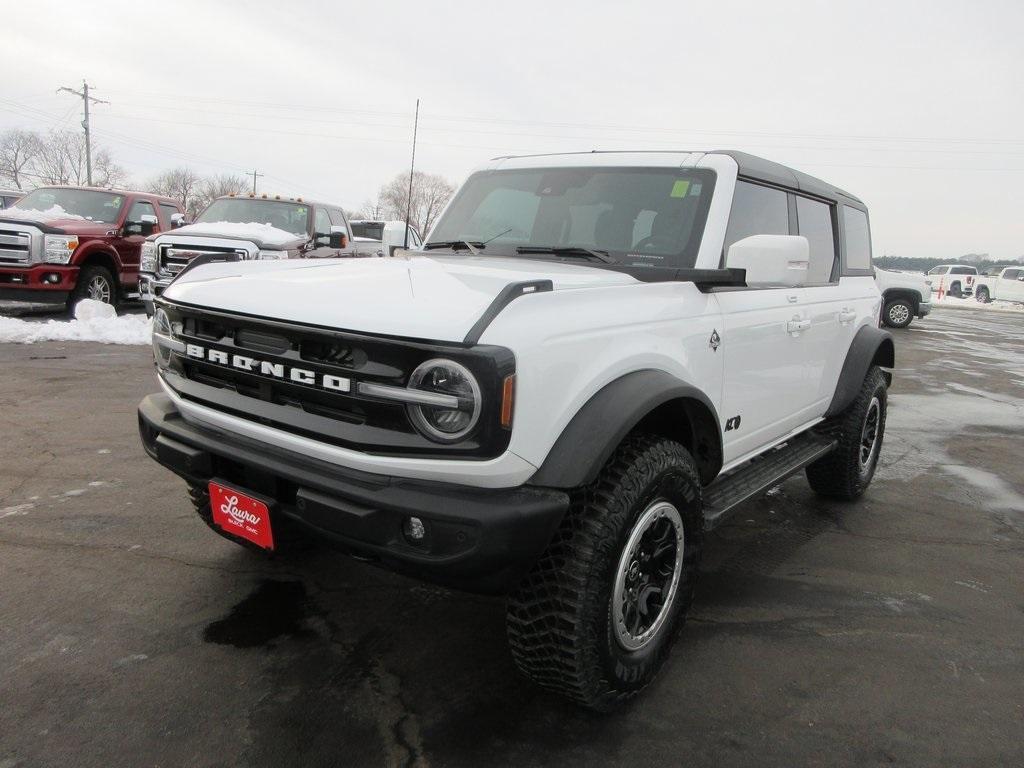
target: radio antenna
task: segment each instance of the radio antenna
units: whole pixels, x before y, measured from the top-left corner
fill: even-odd
[[[411,209],[415,163],[416,146],[418,127],[419,98],[416,101],[414,124],[414,132],[412,146],[412,154],[409,183],[407,202],[407,210],[405,220],[405,224],[403,248],[408,248],[410,217],[411,219]]]

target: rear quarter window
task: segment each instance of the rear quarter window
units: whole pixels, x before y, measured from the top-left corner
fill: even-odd
[[[846,257],[846,268],[854,270],[866,270],[871,268],[871,251],[870,232],[867,213],[859,209],[844,205],[843,209],[844,236]]]

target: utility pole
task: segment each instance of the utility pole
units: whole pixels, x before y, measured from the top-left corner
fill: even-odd
[[[87,186],[92,186],[91,138],[90,133],[90,116],[89,112],[90,102],[97,104],[109,104],[109,102],[100,100],[90,96],[89,93],[90,87],[87,82],[83,79],[83,91],[77,91],[68,87],[61,87],[57,89],[58,93],[63,91],[68,92],[79,97],[83,100],[84,110],[84,118],[81,124],[85,132],[86,155]]]
[[[257,177],[261,177],[265,174],[259,173],[255,170],[246,174],[247,175],[251,175],[253,178],[252,194],[255,195],[257,192]]]
[[[416,144],[418,125],[419,98],[416,102],[414,125],[414,131],[412,147],[412,154],[408,195],[407,202],[407,211],[405,221],[403,248],[408,249],[409,229],[411,214],[411,209],[415,160]]]

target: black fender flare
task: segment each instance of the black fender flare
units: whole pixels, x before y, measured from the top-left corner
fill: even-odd
[[[593,481],[618,445],[645,417],[661,405],[683,398],[699,401],[705,408],[705,432],[709,431],[713,420],[716,444],[711,447],[712,459],[707,471],[712,478],[721,467],[722,445],[721,424],[716,409],[705,393],[664,371],[648,369],[629,373],[607,384],[590,398],[573,417],[555,442],[541,466],[529,481],[531,485],[559,488],[574,488]]]
[[[863,326],[857,332],[851,344],[842,368],[832,400],[825,414],[826,418],[843,412],[856,397],[871,366],[876,365],[886,368],[893,368],[895,363],[895,347],[892,334],[879,328],[871,326]]]

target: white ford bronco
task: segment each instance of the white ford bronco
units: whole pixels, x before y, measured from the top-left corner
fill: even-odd
[[[592,708],[607,709],[645,687],[659,670],[693,597],[705,534],[739,504],[799,470],[823,497],[855,500],[872,481],[883,437],[894,342],[879,326],[881,298],[872,276],[868,212],[857,198],[801,173],[741,152],[593,153],[495,159],[469,177],[419,250],[384,259],[209,263],[183,272],[155,301],[153,344],[160,391],[139,404],[139,432],[148,454],[187,481],[197,513],[214,531],[251,548],[283,552],[313,538],[411,576],[478,592],[507,594],[507,636],[516,665],[537,683]]]

